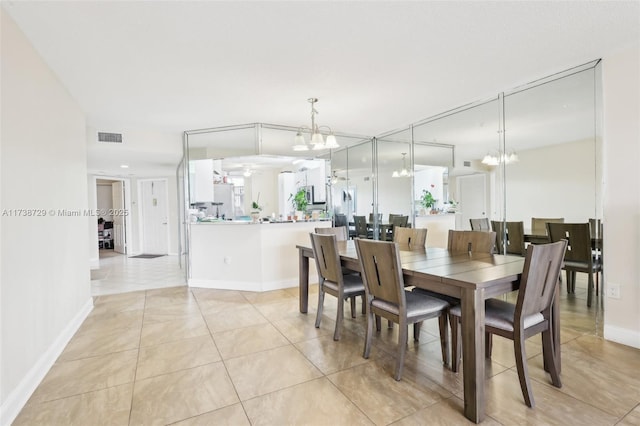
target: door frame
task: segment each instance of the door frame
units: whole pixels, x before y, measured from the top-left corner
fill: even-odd
[[[169,186],[168,178],[145,178],[137,180],[138,208],[138,223],[140,224],[138,232],[139,240],[140,254],[144,253],[144,231],[143,220],[144,222],[143,211],[144,207],[142,203],[142,186],[143,182],[158,181],[163,181],[165,184],[165,213],[167,220],[166,230],[167,256],[171,251],[170,226],[169,213],[169,193],[168,184]]]
[[[125,208],[128,213],[125,217],[125,251],[124,255],[127,256],[131,255],[132,243],[132,220],[131,197],[131,183],[129,178],[118,177],[105,175],[92,175],[92,179],[93,185],[92,184],[93,197],[91,209],[93,212],[97,211],[97,180],[103,180],[120,181],[123,183],[124,191],[124,204]],[[97,221],[95,227],[95,232],[97,236]]]

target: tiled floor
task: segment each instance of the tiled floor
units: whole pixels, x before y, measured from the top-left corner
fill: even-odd
[[[15,421],[15,425],[142,425],[206,425],[395,424],[399,425],[468,424],[462,413],[462,377],[441,366],[437,323],[432,321],[425,324],[419,344],[411,342],[402,382],[392,378],[397,328],[383,329],[376,339],[369,361],[362,358],[364,315],[352,320],[347,314],[341,341],[332,341],[336,302],[328,295],[321,327],[314,328],[316,291],[310,294],[311,310],[307,316],[298,312],[297,289],[258,293],[175,287],[96,297],[94,309]],[[640,421],[640,351],[601,340],[594,316],[598,308],[586,309],[584,285],[579,283],[578,295],[569,297],[563,292],[562,324],[563,388],[554,388],[543,371],[540,338],[532,338],[526,343],[537,408],[526,408],[518,384],[511,342],[498,337],[494,338],[494,353],[487,365],[487,417],[484,424],[637,425]]]
[[[92,296],[97,296],[152,289],[173,287],[185,284],[185,275],[184,270],[179,268],[178,264],[179,260],[177,256],[164,256],[152,259],[134,258],[119,254],[107,249],[108,250],[100,250],[99,255],[100,268],[91,271]]]

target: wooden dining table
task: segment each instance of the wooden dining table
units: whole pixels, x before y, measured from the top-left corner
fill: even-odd
[[[485,337],[484,333],[485,299],[498,296],[518,289],[524,265],[524,258],[520,256],[479,253],[456,253],[440,248],[431,248],[411,249],[399,246],[405,285],[423,288],[460,299],[462,311],[463,369],[464,397],[464,416],[477,424],[485,418]],[[299,255],[299,308],[301,313],[306,313],[308,308],[309,260],[314,255],[310,245],[298,245]],[[353,240],[337,242],[342,266],[358,271],[361,269]],[[559,289],[558,285],[552,313],[555,364],[560,368],[559,319],[558,311]]]

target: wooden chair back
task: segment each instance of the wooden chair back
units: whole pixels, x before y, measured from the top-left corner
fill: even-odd
[[[369,223],[373,223],[374,221],[374,215],[375,214],[371,213],[369,215]],[[383,215],[382,213],[378,213],[378,222],[381,222],[382,220]]]
[[[367,295],[375,299],[380,299],[398,306],[400,314],[406,311],[406,300],[401,263],[396,244],[392,242],[377,241],[373,240],[356,239],[355,242],[358,256],[361,266],[361,273]]]
[[[408,222],[408,216],[400,215],[396,215],[390,220],[390,224],[394,227],[392,228],[399,227],[406,227]]]
[[[532,216],[531,223],[531,235],[548,235],[547,232],[546,223],[564,223],[564,218],[533,218]]]
[[[471,230],[476,231],[489,231],[491,230],[489,220],[488,218],[479,218],[477,219],[469,219],[470,221]]]
[[[316,233],[310,233],[311,242],[319,278],[320,283],[323,283],[325,280],[333,282],[340,286],[343,282],[343,275],[337,245],[336,235],[332,234],[325,235]]]
[[[501,254],[515,254],[525,256],[526,254],[524,235],[524,229],[523,222],[506,222],[506,228],[505,226],[505,222],[499,221],[491,221],[492,229],[496,234],[496,242],[497,252]],[[506,232],[506,247],[504,243],[505,230]]]
[[[346,241],[348,238],[348,232],[346,226],[338,226],[340,227],[317,228],[315,228],[315,233],[319,234],[328,235],[335,235],[337,241]]]
[[[366,217],[364,216],[354,216],[355,230],[357,238],[358,237],[367,238],[367,226]]]
[[[454,252],[467,252],[488,253],[492,253],[496,240],[496,233],[492,231],[461,231],[449,230],[448,239],[448,250]]]
[[[427,230],[426,228],[417,228],[395,227],[393,232],[393,241],[398,244],[402,246],[417,247],[424,247],[426,242]]]
[[[565,261],[578,262],[583,263],[588,265],[592,263],[591,232],[589,223],[547,223],[548,234],[552,243],[562,240],[567,240],[567,245],[566,252],[564,257]]]
[[[549,319],[549,314],[559,280],[560,273],[567,244],[567,240],[561,240],[553,243],[537,245],[529,245],[526,254],[525,262],[515,311],[514,325],[519,325],[524,330],[524,321],[528,316],[546,311],[545,319]]]

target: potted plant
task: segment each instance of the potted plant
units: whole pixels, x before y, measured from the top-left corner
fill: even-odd
[[[291,200],[293,207],[295,211],[295,215],[300,219],[304,218],[305,213],[308,205],[307,194],[305,188],[299,188],[295,194],[290,194],[289,200]]]
[[[259,219],[262,208],[259,204],[259,199],[260,193],[258,193],[258,196],[256,201],[252,201],[252,209],[250,214],[254,223],[257,223]]]
[[[420,199],[421,205],[426,209],[424,210],[428,210],[433,214],[435,210],[435,206],[437,202],[437,200],[435,199],[430,191],[426,189],[423,189],[423,191],[422,195]],[[435,185],[431,185],[432,189]]]

